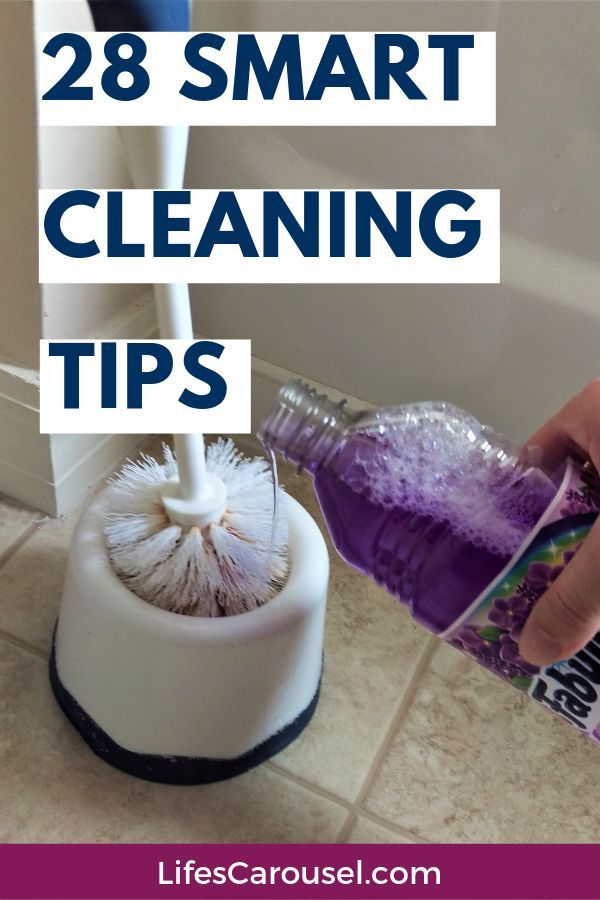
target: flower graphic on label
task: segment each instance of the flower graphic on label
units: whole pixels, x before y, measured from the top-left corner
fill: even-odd
[[[498,597],[494,599],[489,615],[489,620],[499,628],[507,630],[512,638],[517,638],[519,637],[532,608],[534,600],[526,595],[516,594],[507,598]]]
[[[545,592],[561,573],[564,569],[564,565],[556,566],[551,566],[546,563],[540,562],[534,562],[529,565],[525,579],[525,584],[533,590],[538,592],[540,595]]]
[[[511,636],[505,633],[500,636],[500,656],[502,660],[515,666],[526,675],[532,675],[537,674],[540,670],[539,666],[530,663],[520,656],[518,645]]]
[[[532,675],[539,673],[539,668],[525,661],[518,653],[518,645],[506,632],[493,625],[480,627],[473,625],[466,625],[458,631],[451,641],[453,645],[475,659],[483,666],[504,679],[512,682],[514,686],[525,690],[530,686]]]

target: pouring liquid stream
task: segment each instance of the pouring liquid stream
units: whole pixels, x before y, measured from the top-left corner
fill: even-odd
[[[263,445],[269,464],[271,472],[273,488],[273,514],[271,532],[270,550],[267,561],[269,573],[272,568],[272,562],[275,546],[275,538],[279,512],[279,486],[277,464],[274,450]]]

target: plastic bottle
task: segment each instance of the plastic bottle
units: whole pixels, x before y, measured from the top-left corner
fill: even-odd
[[[347,562],[376,581],[409,607],[414,618],[584,731],[600,741],[600,636],[570,661],[541,671],[518,655],[518,638],[535,602],[574,555],[600,510],[600,484],[595,473],[568,460],[555,472],[548,473],[528,462],[521,448],[448,403],[421,403],[376,410],[351,411],[344,400],[338,404],[298,381],[280,390],[276,403],[257,433],[263,445],[311,474],[322,511],[336,549]]]

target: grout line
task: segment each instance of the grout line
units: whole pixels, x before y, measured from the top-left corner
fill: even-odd
[[[350,836],[357,821],[357,814],[355,808],[353,807],[349,809],[348,814],[345,818],[343,823],[336,837],[335,842],[337,844],[347,844]]]
[[[31,523],[25,529],[0,555],[0,567],[2,567],[47,521],[47,517],[40,520],[35,520]]]
[[[288,771],[276,763],[270,761],[265,764],[265,768],[269,769],[278,775],[322,797],[343,807],[351,813],[353,808],[352,803],[318,785]]]
[[[335,843],[342,844],[347,844],[358,821],[358,814],[356,810],[351,810],[348,815],[337,836]]]
[[[362,807],[371,787],[375,780],[394,737],[398,731],[412,703],[422,676],[425,671],[438,644],[438,639],[432,635],[426,643],[418,659],[414,669],[385,735],[375,755],[365,778],[351,809],[348,817],[337,837],[337,843],[346,843],[349,836],[359,816],[363,812]]]
[[[336,838],[336,843],[346,843],[360,815],[379,826],[411,842],[422,843],[431,843],[428,839],[417,833],[391,822],[363,808],[364,801],[380,769],[388,750],[412,703],[422,676],[427,668],[435,650],[438,645],[438,639],[432,636],[425,644],[418,658],[408,683],[365,778],[354,801],[349,801],[310,781],[289,771],[272,761],[266,763],[265,767],[281,777],[347,810],[347,816]]]
[[[1,629],[0,630],[0,641],[3,641],[12,645],[18,649],[36,656],[44,661],[48,661],[48,653],[39,649],[15,636]]]
[[[360,817],[368,820],[374,824],[379,826],[385,830],[397,834],[412,843],[433,843],[429,839],[417,833],[389,821],[382,817],[361,808],[360,813]]]
[[[381,763],[392,741],[407,713],[411,705],[423,674],[428,667],[433,654],[439,643],[436,637],[432,635],[426,643],[419,657],[416,665],[386,734],[372,763],[369,771],[357,796],[354,806],[360,808],[367,795],[372,784],[379,771]]]

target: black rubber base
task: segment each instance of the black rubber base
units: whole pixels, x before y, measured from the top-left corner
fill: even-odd
[[[49,673],[52,690],[61,709],[72,724],[95,754],[110,765],[133,776],[153,782],[184,785],[206,784],[235,777],[264,762],[279,752],[294,740],[310,722],[318,703],[320,684],[309,706],[292,722],[253,749],[234,759],[223,759],[177,756],[166,756],[136,753],[121,747],[90,717],[61,683],[56,667],[55,646],[53,642],[49,663]]]

